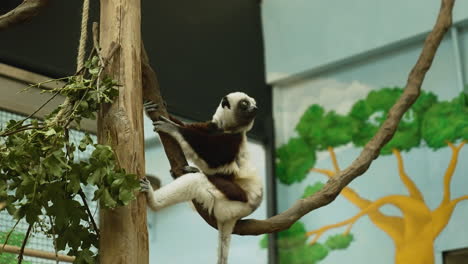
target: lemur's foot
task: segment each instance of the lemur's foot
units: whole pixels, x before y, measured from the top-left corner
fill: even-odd
[[[187,165],[182,168],[183,176],[184,174],[193,173],[197,173],[201,171],[197,168],[192,166]],[[173,178],[176,178],[176,176],[172,170],[170,170],[170,173]]]
[[[177,132],[177,126],[171,123],[164,121],[155,121],[154,123],[153,121],[154,131],[159,132],[167,133],[170,134],[176,132]]]
[[[140,179],[140,192],[143,192],[147,193],[153,191],[152,187],[149,180],[145,177],[145,178]]]

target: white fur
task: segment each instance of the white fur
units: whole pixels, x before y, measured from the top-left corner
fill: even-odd
[[[211,174],[222,173],[227,174],[234,173],[236,176],[236,183],[246,192],[248,201],[247,203],[236,201],[228,200],[223,193],[216,188],[207,178],[204,173],[192,173],[181,176],[169,184],[155,191],[150,188],[147,196],[149,206],[154,210],[158,210],[171,205],[185,201],[195,200],[204,206],[208,211],[214,215],[217,221],[219,233],[218,264],[227,264],[227,259],[231,233],[237,221],[253,212],[259,206],[262,199],[263,191],[262,184],[255,167],[250,164],[247,146],[246,132],[252,128],[253,122],[240,129],[242,131],[230,131],[232,132],[242,132],[242,140],[238,157],[232,162],[216,168],[212,168],[194,151],[180,133],[175,131],[169,132],[170,135],[179,142],[186,156],[203,172],[207,174]],[[254,99],[241,92],[236,92],[227,95],[229,101],[231,105],[231,109],[225,108],[219,105],[213,117],[213,121],[222,129],[235,126],[234,108],[240,100],[245,99],[249,100],[252,106],[257,106]]]

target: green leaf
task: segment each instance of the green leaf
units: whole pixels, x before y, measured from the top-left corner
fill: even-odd
[[[85,151],[87,147],[87,146],[92,145],[93,145],[93,141],[90,135],[88,134],[90,133],[86,133],[85,135],[80,142],[78,149],[81,151]]]
[[[325,243],[325,245],[329,248],[333,250],[339,249],[343,249],[348,248],[350,244],[353,240],[353,235],[351,234],[339,234],[337,235],[329,236]]]
[[[132,191],[122,188],[119,194],[119,200],[125,205],[126,205],[131,201],[135,199],[135,198]]]
[[[50,136],[56,135],[58,133],[54,130],[56,129],[51,128],[50,129],[46,131],[45,136],[49,137]]]
[[[302,198],[305,198],[310,196],[321,190],[324,186],[324,185],[326,185],[321,182],[317,182],[313,185],[308,185],[304,191],[304,195],[303,193]]]
[[[102,181],[102,179],[105,173],[104,170],[104,168],[100,167],[101,168],[97,168],[94,172],[92,172],[87,181],[88,184],[95,185]]]
[[[117,204],[117,203],[112,197],[107,189],[104,189],[103,192],[103,194],[100,199],[101,205],[102,205],[106,208],[114,208]]]
[[[259,243],[261,249],[267,249],[268,247],[268,235],[263,235]]]
[[[89,68],[89,73],[93,75],[97,75],[99,72],[100,68],[98,67],[94,67],[90,69]]]
[[[284,145],[277,149],[276,154],[277,158],[276,163],[276,175],[281,183],[287,184],[289,185],[296,182],[301,182],[305,178],[309,171],[315,164],[316,157],[315,156],[315,149],[307,144],[300,138],[292,138]]]

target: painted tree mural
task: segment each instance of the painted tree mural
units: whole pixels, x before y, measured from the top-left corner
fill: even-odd
[[[320,238],[327,232],[335,228],[347,226],[343,236],[348,236],[355,222],[367,215],[372,223],[391,238],[395,246],[395,264],[413,263],[418,264],[434,264],[434,241],[447,225],[456,206],[460,202],[468,199],[468,194],[452,199],[450,184],[456,168],[460,151],[468,139],[468,118],[467,96],[462,94],[450,101],[439,101],[434,94],[423,92],[417,101],[403,118],[394,137],[382,150],[381,155],[394,155],[396,170],[402,183],[408,191],[407,195],[402,194],[388,195],[374,201],[364,198],[356,191],[349,187],[344,188],[340,195],[359,208],[360,212],[349,219],[306,232],[309,246],[319,244]],[[279,148],[277,154],[277,176],[284,185],[302,181],[310,172],[322,174],[331,178],[341,169],[334,148],[351,143],[359,148],[369,141],[383,121],[389,109],[403,91],[399,88],[385,88],[370,92],[366,98],[355,103],[347,116],[340,115],[332,111],[326,112],[320,105],[312,105],[306,110],[296,127],[298,137],[290,139],[288,143]],[[435,151],[448,147],[452,152],[451,159],[440,182],[443,198],[435,209],[428,208],[422,193],[405,170],[404,161],[402,152],[407,152],[424,144]],[[334,168],[315,168],[315,151],[328,151]],[[388,215],[379,210],[385,205],[392,205],[401,211],[401,216]],[[305,195],[309,195],[320,189],[323,184],[319,182],[306,188]],[[279,242],[280,254],[284,246]],[[294,263],[285,260],[280,263]]]

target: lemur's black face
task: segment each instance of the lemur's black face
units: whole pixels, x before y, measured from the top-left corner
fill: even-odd
[[[220,104],[213,118],[219,127],[225,130],[234,131],[246,131],[250,130],[253,124],[257,111],[256,101],[244,93],[240,92],[235,92],[229,94],[222,99]]]
[[[246,99],[241,99],[238,103],[236,107],[236,115],[240,120],[248,123],[254,119],[257,111],[257,109],[256,105],[253,105],[250,101]]]

